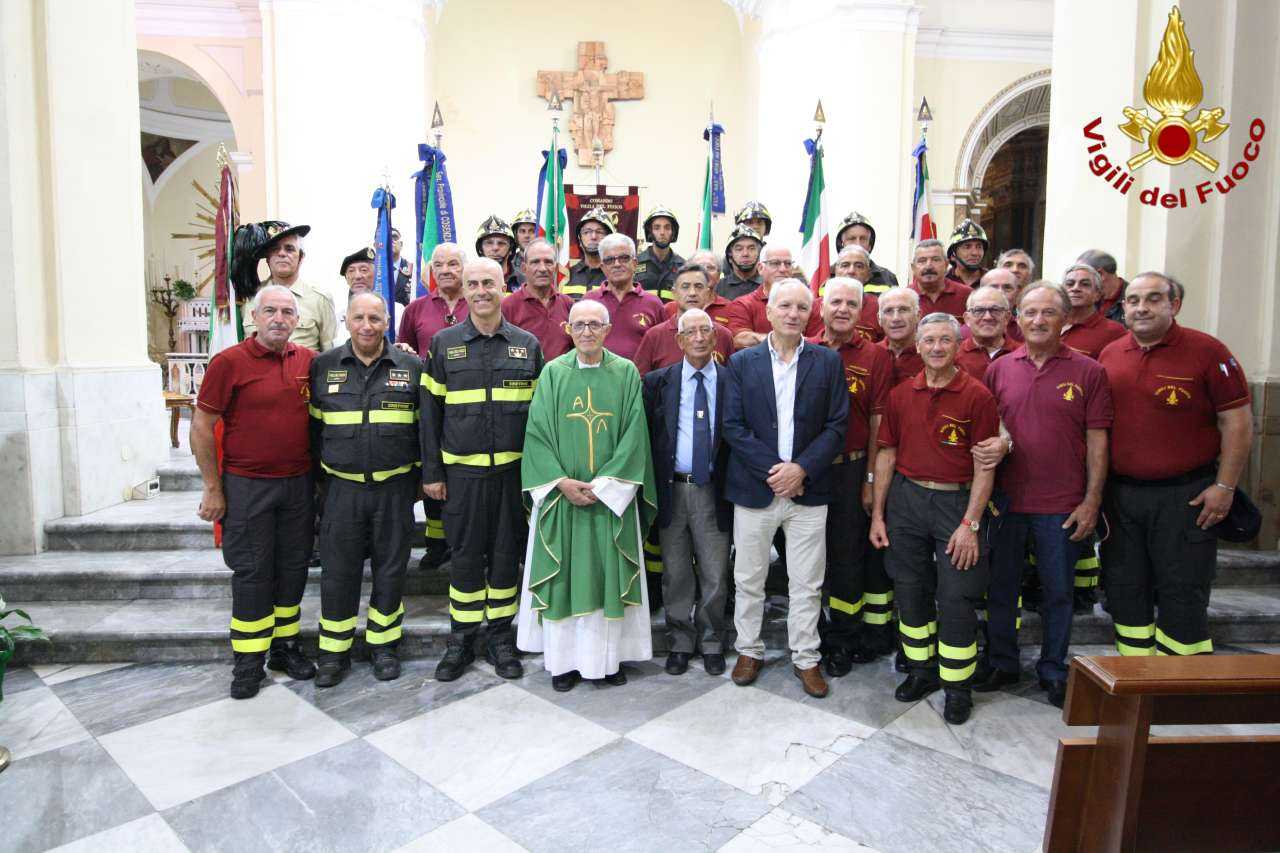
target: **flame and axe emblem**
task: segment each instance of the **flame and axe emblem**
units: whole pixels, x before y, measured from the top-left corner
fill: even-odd
[[[1211,173],[1220,166],[1217,160],[1198,149],[1199,143],[1212,141],[1223,133],[1230,125],[1219,121],[1225,114],[1224,108],[1201,109],[1195,121],[1189,123],[1184,116],[1203,99],[1203,84],[1195,69],[1194,58],[1179,9],[1175,5],[1170,13],[1157,58],[1146,78],[1143,89],[1144,99],[1163,116],[1156,122],[1149,118],[1145,108],[1124,107],[1123,114],[1129,120],[1118,128],[1126,135],[1138,142],[1147,144],[1148,148],[1126,161],[1132,172],[1154,159],[1169,165],[1176,165],[1191,159]]]

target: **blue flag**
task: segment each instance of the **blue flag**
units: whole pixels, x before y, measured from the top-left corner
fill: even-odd
[[[421,143],[418,147],[418,156],[424,163],[423,169],[413,174],[415,183],[416,251],[418,278],[415,295],[419,297],[435,291],[434,279],[428,282],[431,256],[436,246],[442,243],[455,242],[455,225],[451,189],[445,165],[446,158],[441,149]]]
[[[395,199],[388,189],[380,187],[374,191],[370,206],[378,211],[374,239],[376,249],[375,262],[375,286],[374,291],[383,297],[387,304],[388,312],[388,324],[386,334],[390,345],[395,345],[395,268],[393,262],[391,248],[391,211],[395,206]]]
[[[710,184],[711,210],[713,214],[721,215],[725,213],[725,189],[721,153],[721,137],[724,132],[722,125],[713,122],[704,130],[703,139],[710,141]]]

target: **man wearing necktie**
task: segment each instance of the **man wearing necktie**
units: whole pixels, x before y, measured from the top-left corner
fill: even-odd
[[[707,674],[720,676],[725,670],[723,647],[726,624],[725,613],[732,507],[723,497],[728,448],[720,439],[722,416],[718,401],[723,399],[724,367],[715,363],[716,325],[704,311],[691,307],[677,320],[677,341],[685,357],[678,362],[644,376],[644,396],[653,457],[659,509],[658,522],[664,570],[662,580],[669,648],[666,671],[674,676],[686,672],[691,655],[700,650]]]

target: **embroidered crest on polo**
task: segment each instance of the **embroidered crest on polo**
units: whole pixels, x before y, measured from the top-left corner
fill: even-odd
[[[1180,405],[1184,401],[1189,401],[1192,396],[1189,390],[1179,386],[1170,384],[1159,387],[1155,392],[1155,396],[1159,397],[1167,405],[1172,407]]]
[[[1055,388],[1063,392],[1062,399],[1069,402],[1073,401],[1079,397],[1083,397],[1083,390],[1081,386],[1074,382],[1064,382],[1058,384]]]

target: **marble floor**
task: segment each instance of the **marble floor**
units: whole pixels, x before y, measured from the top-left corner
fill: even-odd
[[[1036,851],[1040,845],[1057,739],[1070,733],[1033,683],[1027,649],[1027,678],[1006,692],[977,696],[973,720],[957,728],[942,721],[940,694],[910,706],[892,700],[896,676],[887,660],[857,668],[820,701],[805,697],[784,656],[774,654],[756,685],[745,689],[704,673],[696,659],[683,677],[666,676],[659,660],[627,665],[629,684],[615,688],[585,682],[568,694],[554,693],[537,657],[527,658],[523,680],[504,682],[482,663],[449,685],[433,680],[434,661],[410,660],[400,681],[379,684],[361,662],[341,686],[326,691],[279,676],[252,701],[226,699],[229,667],[214,664],[56,665],[10,670],[0,705],[0,742],[13,751],[13,765],[0,775],[0,838],[6,851],[409,850],[419,851],[724,850]],[[1079,647],[1077,654],[1108,654],[1105,648]],[[1277,652],[1276,646],[1220,650]]]

